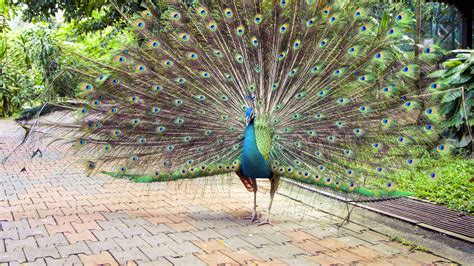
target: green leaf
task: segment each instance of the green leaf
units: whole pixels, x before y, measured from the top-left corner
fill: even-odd
[[[455,67],[463,63],[461,62],[463,61],[455,60],[450,60],[448,61],[443,63],[443,65],[447,68]]]
[[[463,148],[461,147],[465,147],[469,145],[472,141],[472,137],[470,135],[466,134],[466,136],[465,134],[461,140],[457,145],[457,146]]]
[[[441,78],[446,72],[446,70],[439,70],[435,71],[431,73],[426,77],[430,78]]]
[[[452,102],[452,101],[456,100],[462,96],[462,94],[461,90],[453,90],[455,91],[451,91],[445,94],[441,102],[444,103]]]

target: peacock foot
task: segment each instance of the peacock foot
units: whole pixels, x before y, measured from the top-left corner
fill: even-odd
[[[256,211],[252,211],[252,215],[250,216],[244,217],[245,220],[250,220],[253,224],[253,222],[257,222],[259,221],[258,214]]]
[[[269,225],[273,225],[271,221],[269,216],[268,215],[265,219],[261,220],[259,224],[257,225],[259,226],[268,224]]]

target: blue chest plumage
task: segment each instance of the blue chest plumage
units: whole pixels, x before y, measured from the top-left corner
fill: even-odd
[[[242,156],[242,172],[244,176],[251,178],[271,178],[272,176],[271,167],[268,161],[266,161],[260,152],[257,147],[256,139],[255,134],[254,123],[252,120],[246,128],[243,147]]]

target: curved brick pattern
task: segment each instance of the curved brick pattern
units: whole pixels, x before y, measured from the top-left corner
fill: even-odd
[[[64,153],[65,146],[44,148],[47,140],[40,142],[30,143],[18,149],[7,164],[0,166],[0,263],[42,265],[95,265],[99,264],[116,265],[226,265],[247,264],[270,265],[328,265],[336,263],[370,265],[420,265],[450,263],[445,259],[432,254],[410,250],[406,247],[389,241],[388,237],[370,230],[362,225],[352,224],[338,229],[341,219],[277,195],[275,200],[273,226],[258,226],[240,218],[249,214],[252,198],[235,177],[213,177],[175,183],[135,184],[101,175],[86,177],[74,163],[74,159]],[[13,122],[0,121],[0,159],[13,150],[20,139],[22,132]],[[265,207],[268,202],[268,194],[259,194],[259,208]],[[40,147],[44,157],[30,159],[32,151]],[[263,182],[262,191],[268,191],[268,183]],[[19,173],[24,166],[27,171]]]

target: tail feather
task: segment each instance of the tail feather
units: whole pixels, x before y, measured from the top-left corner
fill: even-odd
[[[244,111],[249,106],[255,107],[256,119],[267,120],[273,133],[270,157],[275,174],[348,191],[357,191],[367,194],[394,189],[394,172],[413,164],[437,138],[436,122],[441,119],[435,108],[430,106],[435,102],[430,88],[418,88],[416,84],[432,66],[441,51],[436,46],[420,47],[420,56],[415,58],[411,40],[405,35],[413,26],[413,14],[400,4],[382,13],[380,21],[373,19],[374,12],[369,4],[346,1],[329,2],[308,0],[276,1],[243,0],[239,1],[210,1],[188,5],[174,3],[161,10],[150,6],[147,11],[127,19],[136,35],[136,44],[118,51],[110,64],[94,62],[103,72],[86,74],[80,88],[86,104],[75,114],[79,122],[50,124],[60,131],[73,129],[76,133],[64,136],[74,140],[88,162],[89,171],[117,172],[137,178],[142,174],[151,176],[148,180],[165,180],[194,177],[239,170],[244,128]]]

